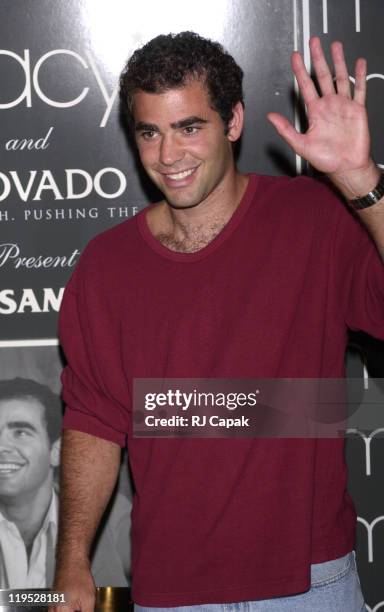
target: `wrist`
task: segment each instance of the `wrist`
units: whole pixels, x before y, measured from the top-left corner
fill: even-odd
[[[380,180],[381,172],[373,160],[369,160],[368,164],[365,166],[352,171],[340,173],[330,174],[329,178],[347,200],[363,197],[374,189]]]
[[[58,550],[56,568],[58,570],[62,570],[66,571],[68,569],[79,568],[86,569],[90,568],[90,564],[89,555],[85,552],[61,550]]]

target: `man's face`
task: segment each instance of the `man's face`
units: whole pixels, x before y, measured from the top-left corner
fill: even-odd
[[[0,400],[0,498],[22,497],[38,490],[49,477],[51,466],[51,447],[48,437],[44,420],[44,406],[36,399],[31,397]]]
[[[134,94],[133,112],[135,124],[135,136],[140,157],[146,172],[161,191],[170,205],[177,208],[193,207],[203,201],[213,192],[233,166],[232,142],[241,134],[232,128],[226,136],[223,122],[219,114],[211,108],[208,94],[201,81],[193,80],[180,89],[173,89],[160,94],[154,94],[141,91]]]

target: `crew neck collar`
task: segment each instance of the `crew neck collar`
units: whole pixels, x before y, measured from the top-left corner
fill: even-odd
[[[249,180],[247,186],[240,202],[227,223],[224,227],[211,242],[201,249],[192,253],[177,252],[168,248],[156,239],[151,232],[148,226],[146,215],[149,207],[147,207],[141,211],[136,216],[139,230],[143,238],[150,248],[163,257],[174,261],[185,262],[192,262],[200,260],[211,254],[214,251],[234,232],[247,210],[254,196],[259,180],[259,176],[255,174],[248,174]]]

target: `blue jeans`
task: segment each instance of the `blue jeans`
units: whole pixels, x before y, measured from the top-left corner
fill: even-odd
[[[311,588],[306,592],[302,594],[278,597],[271,599],[237,603],[215,604],[175,607],[171,608],[145,607],[135,604],[134,608],[135,612],[160,612],[170,609],[174,612],[316,612],[366,612],[365,606],[357,571],[354,550],[343,557],[311,566]]]

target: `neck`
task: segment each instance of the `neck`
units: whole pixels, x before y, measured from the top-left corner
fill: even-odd
[[[27,549],[41,528],[47,513],[52,498],[53,484],[53,480],[51,475],[43,484],[37,492],[36,491],[26,494],[22,497],[6,499],[6,501],[2,500],[0,506],[0,511],[7,520],[14,523],[18,529]]]
[[[164,202],[155,207],[147,217],[149,227],[153,235],[166,246],[174,251],[191,252],[199,250],[208,244],[223,228],[228,222],[241,201],[249,179],[233,168],[233,172],[227,174],[217,186],[212,193],[199,204],[191,208],[179,209],[172,207]]]

